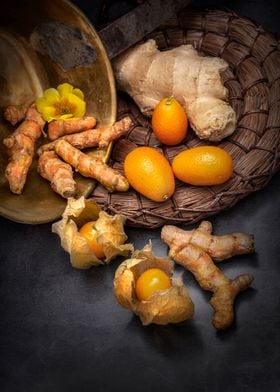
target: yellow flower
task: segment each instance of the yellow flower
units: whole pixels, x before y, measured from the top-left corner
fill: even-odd
[[[50,122],[53,120],[64,119],[79,119],[83,117],[85,113],[86,109],[86,104],[84,100],[84,95],[82,91],[78,88],[74,88],[71,84],[67,83],[63,83],[58,86],[57,89],[51,88],[45,90],[43,96],[38,98],[36,101],[36,105],[37,109],[42,115],[45,121]]]

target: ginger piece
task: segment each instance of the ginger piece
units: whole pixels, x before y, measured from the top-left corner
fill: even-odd
[[[73,171],[71,166],[60,159],[59,158],[54,151],[46,151],[39,156],[38,165],[38,171],[42,177],[46,179],[51,182],[51,186],[53,190],[64,198],[74,197],[76,188],[76,183],[73,178]]]
[[[99,182],[107,189],[111,192],[116,191],[126,191],[129,187],[127,179],[118,172],[110,167],[100,159],[90,156],[82,152],[64,140],[59,140],[55,145],[55,149],[56,153],[72,166],[82,175],[86,177],[94,178]]]
[[[132,244],[126,243],[127,237],[124,231],[125,218],[121,215],[117,214],[112,216],[101,210],[99,206],[93,201],[82,197],[78,199],[69,198],[64,212],[60,221],[56,222],[52,225],[52,232],[57,234],[60,238],[62,247],[70,256],[70,261],[73,267],[79,269],[87,269],[93,266],[107,264],[119,255],[124,256],[128,256],[129,252],[133,250]],[[79,230],[82,225],[90,221],[95,221],[95,226],[98,231],[98,242],[102,245],[105,256],[102,260],[95,255],[84,238],[80,235]]]
[[[15,125],[20,122],[25,118],[26,113],[28,109],[27,107],[11,105],[10,105],[6,107],[3,114],[5,120],[6,120],[12,124],[13,125]]]
[[[151,242],[141,250],[133,251],[131,258],[126,260],[120,264],[115,273],[114,282],[114,292],[117,300],[121,306],[130,310],[138,315],[143,325],[147,325],[152,323],[163,325],[171,323],[178,323],[191,318],[194,312],[194,306],[187,289],[184,285],[181,276],[174,278],[173,273],[174,263],[167,257],[157,257],[153,254]],[[135,285],[137,280],[142,273],[151,268],[161,268],[172,280],[172,286],[167,289],[155,292],[146,300],[140,301],[137,297],[135,291]]]
[[[165,233],[166,231],[170,242],[180,243],[180,246],[186,246],[190,243],[199,247],[206,252],[216,261],[221,261],[229,258],[235,255],[245,254],[254,252],[254,236],[244,233],[233,233],[225,235],[212,235],[212,224],[208,221],[202,221],[198,228],[191,230],[184,230],[177,227],[176,226],[166,225],[162,228],[162,236],[165,237]]]
[[[219,141],[233,133],[236,127],[236,115],[233,109],[227,102],[228,91],[223,85],[220,75],[229,65],[219,57],[200,56],[196,50],[190,45],[185,45],[161,52],[157,48],[155,40],[151,39],[144,43],[136,45],[114,59],[113,66],[118,88],[127,92],[134,100],[144,115],[151,115],[153,110],[160,100],[173,95],[185,109],[191,126],[199,138],[214,141]]]
[[[192,273],[195,277],[202,289],[214,292],[209,304],[214,308],[214,313],[212,322],[214,327],[219,330],[228,328],[232,323],[234,319],[234,301],[238,293],[248,288],[254,277],[250,274],[242,274],[231,280],[225,276],[221,270],[215,265],[211,257],[203,250],[199,247],[190,243],[181,243],[180,238],[173,235],[173,226],[166,226],[162,231],[161,236],[163,240],[169,247],[169,256],[174,260]]]
[[[64,135],[66,135],[76,133],[90,129],[92,129],[96,124],[96,118],[94,117],[88,116],[81,119],[57,120],[55,120],[49,123],[47,133],[48,131],[48,136],[50,140],[54,140]]]
[[[32,106],[27,110],[24,121],[19,126],[13,133],[13,134],[3,140],[3,143],[6,147],[10,158],[5,173],[7,179],[9,183],[10,189],[14,194],[21,194],[25,185],[28,172],[32,162],[34,154],[36,140],[40,137],[42,131],[45,123],[40,113]]]
[[[64,140],[80,150],[87,148],[96,147],[103,149],[107,148],[111,142],[115,140],[129,131],[133,123],[130,117],[126,116],[112,125],[88,130],[75,134],[63,136],[50,143],[41,146],[37,151],[39,155],[44,151],[53,150],[57,141]]]

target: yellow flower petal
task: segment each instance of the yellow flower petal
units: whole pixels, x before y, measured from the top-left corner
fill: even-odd
[[[78,88],[74,88],[72,93],[74,94],[81,99],[84,100],[84,96],[83,92],[79,89]]]
[[[45,105],[40,112],[42,115],[45,121],[49,122],[51,121],[59,118],[59,115],[57,118],[55,108],[53,106],[49,106]]]
[[[73,105],[74,110],[73,111],[73,116],[76,117],[80,118],[84,116],[86,109],[86,105],[85,101],[84,101],[75,95],[73,94],[69,94],[67,97],[71,105]]]
[[[64,120],[74,119],[73,116],[73,115],[71,112],[70,114],[66,114],[62,115],[59,116],[59,119]]]
[[[42,113],[42,112],[44,109],[44,108],[46,105],[47,104],[45,99],[43,98],[45,97],[39,97],[36,101],[36,107],[39,112]]]
[[[55,111],[54,105],[53,107],[52,105],[59,100],[59,95],[56,89],[51,88],[46,90],[45,89],[44,95],[36,100],[36,106],[37,110],[41,113],[45,121],[51,121],[51,120],[54,115]]]
[[[59,94],[57,90],[53,88],[48,88],[50,89],[45,90],[43,96],[47,102],[47,104],[51,105],[58,101],[60,98]]]
[[[72,93],[73,91],[73,86],[68,83],[62,83],[64,84],[60,84],[57,88],[57,92],[58,91],[61,97],[66,97],[67,95]]]

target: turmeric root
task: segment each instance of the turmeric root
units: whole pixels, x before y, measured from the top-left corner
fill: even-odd
[[[110,167],[100,159],[95,158],[88,155],[82,152],[64,140],[59,140],[55,145],[55,152],[78,171],[82,176],[94,178],[99,182],[107,189],[111,192],[114,191],[126,191],[129,187],[128,182],[125,177]]]
[[[220,73],[229,66],[223,59],[216,57],[202,56],[190,45],[185,45],[161,52],[157,49],[156,42],[151,39],[144,43],[136,45],[114,59],[113,66],[118,88],[125,91],[133,98],[140,109],[146,115],[151,115],[154,108],[160,100],[173,95],[183,106],[193,129],[199,138],[214,141],[218,141],[233,133],[236,127],[236,114],[230,105],[226,102],[228,91],[222,84]]]
[[[245,233],[233,233],[219,236],[215,235],[212,235],[212,224],[208,221],[202,221],[198,228],[189,231],[181,229],[175,226],[165,225],[162,230],[163,237],[167,231],[168,235],[169,241],[179,243],[181,247],[186,246],[190,243],[199,247],[206,252],[216,261],[221,261],[229,258],[235,255],[250,253],[254,252],[254,237]]]
[[[48,136],[50,140],[54,140],[60,137],[61,136],[76,133],[90,129],[92,129],[96,124],[96,118],[88,116],[81,119],[57,120],[52,121],[48,125]]]
[[[36,140],[40,137],[42,131],[45,123],[41,115],[34,107],[30,107],[26,113],[25,119],[13,133],[12,135],[4,139],[3,143],[7,148],[8,154],[10,155],[9,162],[7,166],[5,174],[9,184],[11,192],[15,194],[21,194],[25,184],[29,168],[30,168],[34,154],[35,144]]]
[[[73,174],[72,167],[68,164],[64,162],[58,157],[54,151],[46,151],[40,155],[38,162],[38,171],[42,177],[46,179],[51,182],[51,186],[54,191],[60,195],[65,198],[73,197],[75,194],[76,184],[73,178]]]
[[[214,327],[219,330],[227,328],[232,324],[234,317],[234,312],[233,307],[235,298],[239,292],[247,289],[253,280],[252,274],[243,274],[238,276],[232,280],[228,279],[214,263],[211,257],[203,250],[199,247],[190,243],[182,244],[179,238],[173,235],[173,230],[172,226],[165,226],[162,231],[161,236],[163,240],[170,248],[169,254],[174,260],[192,273],[195,277],[201,287],[205,290],[213,292],[210,303],[214,310],[214,314],[212,322]]]
[[[131,127],[133,123],[130,117],[126,116],[111,126],[87,130],[76,134],[63,136],[50,143],[41,146],[38,150],[39,155],[44,151],[53,150],[56,142],[60,140],[64,140],[80,150],[87,148],[94,147],[98,147],[101,149],[107,148],[110,142],[115,140],[121,136],[127,133]]]
[[[24,119],[28,108],[27,107],[10,105],[8,106],[7,106],[3,113],[4,119],[11,123],[13,125],[15,125],[20,122]]]

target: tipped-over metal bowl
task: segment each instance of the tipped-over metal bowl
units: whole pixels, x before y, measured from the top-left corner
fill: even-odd
[[[34,224],[52,222],[60,217],[67,201],[52,191],[50,184],[37,173],[37,159],[35,155],[22,195],[16,195],[12,194],[5,176],[5,170],[8,160],[8,156],[2,141],[8,135],[15,129],[3,117],[4,108],[8,105],[29,105],[49,87],[55,87],[66,81],[84,92],[87,108],[86,114],[96,116],[99,127],[116,121],[116,91],[111,65],[101,41],[92,25],[79,9],[67,0],[41,0],[37,2],[29,0],[9,0],[1,7],[0,24],[0,215],[12,220],[24,223]],[[95,182],[89,179],[78,177],[78,196],[84,195],[86,198],[94,188]],[[104,159],[108,158],[109,150],[104,153]],[[44,141],[42,137],[36,147]]]

